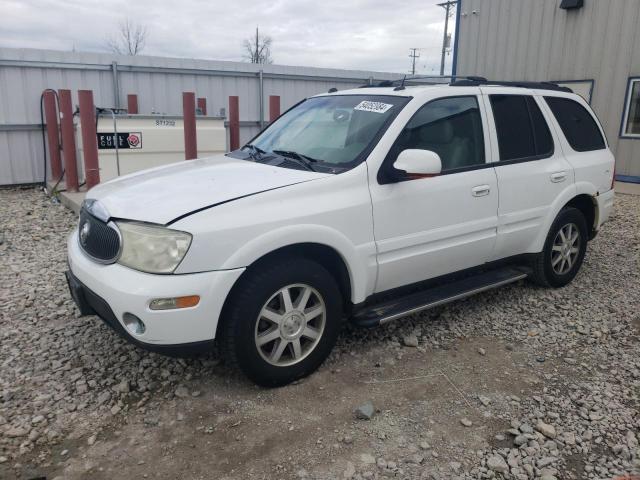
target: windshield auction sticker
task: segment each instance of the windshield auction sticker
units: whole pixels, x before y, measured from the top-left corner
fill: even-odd
[[[394,105],[380,102],[367,101],[363,101],[354,107],[354,110],[371,112],[380,113],[384,113],[388,111]]]

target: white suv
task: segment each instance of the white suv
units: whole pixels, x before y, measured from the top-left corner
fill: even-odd
[[[584,99],[553,84],[496,84],[473,79],[438,85],[372,87],[322,94],[298,103],[241,149],[225,155],[175,164],[122,177],[89,190],[78,225],[68,241],[70,291],[83,314],[96,314],[135,344],[160,351],[179,352],[209,347],[215,337],[225,358],[259,385],[280,386],[313,372],[331,352],[343,317],[362,326],[374,325],[527,277],[542,285],[559,288],[572,280],[581,266],[588,244],[612,211],[614,160],[597,119]]]

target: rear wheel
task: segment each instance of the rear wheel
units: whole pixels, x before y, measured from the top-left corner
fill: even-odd
[[[581,211],[571,207],[564,209],[559,213],[551,227],[545,242],[544,250],[536,256],[533,262],[532,280],[541,285],[558,288],[566,285],[572,281],[582,265],[586,251],[588,238],[588,233],[586,221]]]
[[[340,291],[334,279],[328,271],[315,262],[301,258],[272,261],[246,273],[234,290],[225,308],[220,331],[220,347],[227,361],[235,365],[254,382],[263,386],[283,386],[316,370],[329,354],[337,339],[342,314],[341,307],[342,303]]]

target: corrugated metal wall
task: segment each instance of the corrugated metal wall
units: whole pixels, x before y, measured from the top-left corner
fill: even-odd
[[[609,143],[616,154],[618,174],[640,177],[640,140],[619,137],[629,76],[640,76],[640,0],[585,0],[583,9],[570,11],[559,9],[560,0],[461,0],[458,48],[458,75],[480,75],[491,79],[512,80],[542,80],[561,81],[591,79],[595,80],[592,101],[592,105],[605,128]]]
[[[195,91],[197,96],[207,98],[207,107],[209,115],[218,115],[221,109],[228,110],[228,96],[237,94],[240,99],[241,141],[246,141],[259,131],[260,109],[260,70],[263,70],[263,116],[268,121],[268,95],[281,95],[281,112],[303,98],[326,91],[330,88],[346,89],[366,83],[370,77],[379,80],[399,78],[399,74],[271,65],[258,66],[246,63],[152,57],[130,57],[105,54],[65,52],[27,49],[0,49],[0,185],[37,182],[43,179],[43,158],[40,125],[40,95],[45,88],[72,90],[75,106],[78,88],[94,90],[94,100],[97,107],[126,107],[126,94],[133,93],[138,95],[140,113],[160,112],[170,114],[182,114],[182,91]]]

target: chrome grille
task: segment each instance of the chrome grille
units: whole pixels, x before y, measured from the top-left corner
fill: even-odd
[[[79,230],[79,242],[82,249],[94,260],[101,263],[112,263],[116,261],[120,251],[121,242],[120,235],[116,226],[112,223],[107,224],[93,216],[83,208],[80,213]]]

